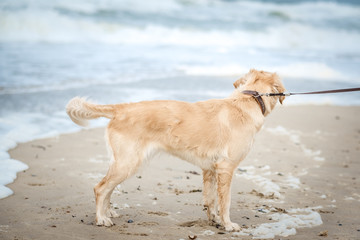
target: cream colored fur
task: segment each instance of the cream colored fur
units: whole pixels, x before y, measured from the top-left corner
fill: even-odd
[[[100,117],[105,117],[111,119],[106,130],[106,139],[112,158],[108,173],[94,189],[96,200],[96,221],[97,225],[113,226],[110,217],[118,216],[110,207],[110,197],[115,187],[135,173],[143,161],[153,154],[159,151],[165,151],[200,167],[203,171],[203,198],[208,217],[211,223],[221,224],[228,231],[236,231],[240,229],[239,225],[230,221],[230,188],[234,171],[238,165],[246,156],[252,145],[255,133],[261,129],[266,115],[268,115],[275,106],[278,100],[282,102],[285,97],[264,97],[266,108],[265,116],[262,113],[258,104],[252,96],[242,94],[242,90],[254,90],[260,92],[281,92],[285,90],[278,76],[273,73],[254,70],[251,71],[234,83],[235,90],[228,98],[210,100],[192,103],[176,101],[150,101],[110,105],[100,105],[89,103],[85,99],[77,97],[71,100],[66,107],[67,113],[74,122],[82,126],[86,125],[88,120]]]

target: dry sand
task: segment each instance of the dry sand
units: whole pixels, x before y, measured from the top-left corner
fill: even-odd
[[[112,196],[112,204],[122,216],[113,220],[116,225],[110,228],[94,226],[95,210],[93,187],[107,171],[108,159],[103,137],[104,128],[85,130],[74,134],[62,135],[55,138],[43,139],[21,144],[9,152],[12,158],[20,160],[29,165],[29,169],[19,174],[15,183],[8,185],[16,193],[10,197],[0,200],[0,239],[189,239],[189,235],[201,239],[251,239],[253,236],[235,236],[213,226],[208,226],[202,204],[202,179],[199,168],[170,156],[162,155],[151,160],[133,177],[119,186]],[[264,127],[257,136],[253,149],[245,161],[240,164],[233,181],[231,215],[233,221],[243,225],[243,231],[254,231],[260,224],[277,222],[270,216],[275,213],[290,215],[291,209],[312,209],[312,213],[320,214],[323,224],[318,226],[298,228],[296,234],[286,237],[278,236],[274,239],[360,239],[360,120],[360,107],[310,106],[278,107],[268,118]]]

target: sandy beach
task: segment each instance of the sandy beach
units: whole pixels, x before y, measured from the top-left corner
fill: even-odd
[[[95,206],[93,192],[93,187],[106,173],[108,166],[108,159],[104,139],[104,128],[90,129],[79,132],[46,139],[42,139],[20,144],[9,152],[12,158],[28,164],[29,170],[19,173],[15,183],[7,185],[16,193],[0,201],[0,239],[196,239],[249,239],[267,237],[260,231],[276,234],[272,239],[360,239],[360,220],[359,216],[360,202],[360,107],[316,106],[283,106],[277,108],[267,119],[264,127],[257,136],[252,150],[246,159],[240,164],[233,181],[231,215],[232,220],[242,225],[241,233],[229,233],[219,228],[208,225],[202,205],[202,178],[200,169],[192,165],[171,156],[159,155],[144,165],[136,175],[116,188],[111,201],[114,208],[120,213],[120,217],[113,219],[115,226],[108,228],[95,226]],[[288,225],[284,231],[275,232],[282,220],[286,223],[293,222],[295,227]]]

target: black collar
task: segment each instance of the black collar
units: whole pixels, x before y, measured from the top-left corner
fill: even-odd
[[[256,91],[249,90],[245,90],[241,92],[244,94],[251,95],[257,102],[259,105],[261,109],[263,115],[265,114],[266,110],[266,108],[263,100],[260,94]]]

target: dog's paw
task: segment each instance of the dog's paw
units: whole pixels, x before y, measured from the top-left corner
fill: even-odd
[[[234,223],[230,222],[232,223],[230,223],[226,225],[225,226],[225,230],[229,232],[236,232],[240,231],[240,226],[238,224]]]
[[[108,217],[112,217],[115,218],[120,216],[116,211],[112,209],[108,209],[106,216]]]
[[[219,215],[214,215],[212,221],[216,223],[217,224],[221,224],[221,220]]]
[[[96,220],[96,225],[100,226],[104,226],[109,227],[113,225],[114,225],[110,218],[109,217],[105,217],[106,216],[102,217],[97,217]]]
[[[221,225],[221,220],[219,216],[218,215],[214,216],[216,215],[212,216],[213,217],[209,218],[210,225],[214,226],[218,226],[220,225],[221,227],[222,223]]]

